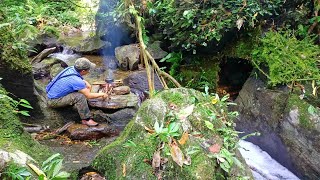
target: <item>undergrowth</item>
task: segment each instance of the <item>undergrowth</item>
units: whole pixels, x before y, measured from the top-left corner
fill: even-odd
[[[305,38],[299,41],[291,32],[285,31],[287,32],[267,32],[261,40],[256,46],[252,53],[252,61],[255,66],[268,78],[268,85],[275,86],[281,84],[287,84],[289,83],[303,81],[320,80],[320,73],[319,69],[320,61],[320,49],[318,45],[314,45],[311,38]],[[262,71],[262,66],[268,67],[268,72]]]

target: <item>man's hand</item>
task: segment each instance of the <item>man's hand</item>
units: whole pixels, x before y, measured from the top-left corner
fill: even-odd
[[[109,95],[106,93],[104,93],[102,97],[104,99],[109,99]]]
[[[84,88],[84,89],[77,91],[85,95],[87,99],[101,98],[105,99],[109,97],[108,94],[104,93],[91,93],[89,89],[88,88]]]

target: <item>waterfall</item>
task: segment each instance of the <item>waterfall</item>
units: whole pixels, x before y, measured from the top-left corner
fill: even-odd
[[[80,57],[80,55],[74,53],[73,50],[68,47],[63,47],[63,48],[62,52],[53,53],[48,56],[48,57],[52,57],[60,60],[66,63],[67,65],[68,63],[68,62],[76,59]]]
[[[272,159],[270,155],[264,151],[260,149],[260,147],[249,142],[242,140],[240,140],[239,146],[240,144],[239,150],[241,154],[250,168],[252,172],[255,179],[256,180],[299,180],[299,178],[297,177],[291,172],[286,168],[273,159]]]

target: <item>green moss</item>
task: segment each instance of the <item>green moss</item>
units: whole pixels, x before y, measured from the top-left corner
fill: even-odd
[[[163,99],[167,101],[169,101],[175,104],[179,104],[179,105],[183,103],[184,97],[179,93],[163,93],[162,96]]]
[[[238,41],[234,41],[234,43],[231,43],[228,45],[227,46],[223,52],[224,55],[228,57],[232,57],[252,60],[252,52],[254,48],[259,41],[259,37],[261,36],[261,29],[259,28],[257,28],[245,34],[242,34],[242,35]]]
[[[288,103],[287,113],[291,112],[289,111],[297,108],[298,110],[299,118],[298,116],[299,120],[300,127],[301,127],[308,130],[312,130],[315,126],[314,122],[311,121],[309,111],[308,113],[308,109],[310,105],[306,102],[300,99],[298,95],[294,94],[291,94],[289,98]]]
[[[31,63],[30,63],[28,58],[26,54],[25,53],[27,52],[21,52],[22,50],[17,49],[13,49],[13,48],[7,45],[2,49],[0,56],[0,60],[3,61],[3,65],[4,65],[10,69],[13,70],[18,70],[18,71],[23,73],[24,74],[30,73],[32,69]]]
[[[150,164],[145,163],[141,163],[146,159],[150,159],[156,146],[152,141],[144,141],[144,137],[134,136],[134,135],[142,130],[141,127],[136,126],[133,119],[127,126],[119,138],[111,144],[107,146],[102,150],[100,152],[97,157],[92,164],[98,170],[105,173],[109,179],[135,179],[140,178],[140,175],[143,174],[149,178],[154,178]],[[122,147],[129,138],[137,146],[131,147]],[[126,173],[128,176],[124,177],[122,173],[122,169],[125,165]],[[115,167],[113,168],[107,168],[105,167]]]
[[[28,154],[38,161],[42,161],[49,157],[51,152],[45,147],[41,145],[36,141],[35,142],[29,134],[24,132],[20,121],[18,116],[14,112],[14,108],[10,105],[10,101],[6,98],[0,98],[0,148],[6,150],[10,152],[14,151],[18,149]],[[2,96],[5,92],[2,88],[0,94]]]
[[[218,76],[219,71],[220,57],[210,56],[194,56],[191,61],[192,63],[187,65],[181,66],[180,71],[180,72],[176,77],[181,83],[183,86],[203,91],[205,86],[207,86],[213,91],[217,88]]]
[[[31,138],[30,134],[24,133],[18,136],[9,138],[0,138],[0,148],[10,152],[15,152],[13,151],[18,150],[22,151],[31,156],[38,162],[42,162],[48,158],[52,153],[48,148],[42,145],[36,141]]]
[[[211,130],[205,125],[205,121],[211,121],[216,129],[227,129],[234,132],[233,127],[228,127],[222,123],[220,119],[210,119],[209,115],[211,111],[223,112],[219,110],[226,107],[222,104],[213,105],[210,101],[210,97],[192,89],[182,88],[170,89],[159,93],[155,97],[144,102],[138,112],[135,118],[128,124],[123,132],[117,140],[102,149],[91,165],[101,172],[102,172],[110,179],[155,179],[158,171],[153,169],[151,164],[154,153],[161,148],[161,158],[169,159],[163,167],[161,176],[165,179],[219,179],[230,176],[225,174],[217,163],[216,158],[208,158],[208,148],[210,145],[219,144],[227,150],[230,146],[230,142],[226,140],[229,145],[224,145],[222,135],[226,135],[217,130]],[[187,120],[178,119],[173,120],[182,125],[188,125],[187,121],[192,124],[188,129],[190,134],[187,143],[177,145],[185,156],[191,151],[191,164],[180,167],[173,159],[171,153],[172,144],[162,139],[156,134],[151,134],[147,132],[145,128],[154,129],[155,120],[166,127],[169,120],[167,116],[169,112],[176,113],[196,102],[196,104],[191,115],[188,116]],[[182,126],[177,132],[179,137],[173,137],[177,141],[181,138],[183,131]],[[170,103],[174,103],[177,107],[176,111],[168,108]],[[190,135],[193,133],[201,133],[201,137]],[[227,138],[233,138],[230,134]]]

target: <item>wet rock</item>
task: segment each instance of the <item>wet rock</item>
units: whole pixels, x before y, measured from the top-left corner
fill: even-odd
[[[1,165],[7,163],[11,161],[22,166],[26,166],[27,164],[27,162],[31,161],[35,162],[35,161],[32,157],[25,153],[19,150],[15,150],[14,152],[9,152],[2,150],[0,150],[0,159]]]
[[[257,145],[263,150],[266,151],[269,155],[296,175],[303,179],[317,179],[320,175],[320,130],[316,119],[320,117],[318,114],[311,115],[308,111],[310,104],[300,99],[299,96],[293,93],[289,94],[285,89],[268,89],[264,83],[260,80],[255,78],[249,78],[244,85],[235,102],[237,103],[236,109],[240,114],[236,121],[237,126],[236,129],[247,134],[255,132],[260,132],[262,136],[255,136],[245,139]]]
[[[79,124],[74,124],[70,126],[69,126],[66,133],[72,140],[90,140],[99,139],[103,137],[107,137],[114,136],[118,135],[118,130],[112,126],[105,124],[99,124],[98,126],[92,127],[88,127],[87,125]]]
[[[113,88],[113,91],[112,92],[117,95],[123,95],[131,93],[130,92],[130,87],[128,86],[121,86]]]
[[[133,107],[137,106],[138,102],[138,98],[135,94],[131,93],[130,94],[122,95],[113,95],[109,97],[110,98],[105,100],[99,99],[89,99],[88,102],[89,106],[97,108],[106,109],[117,109],[129,107]]]
[[[114,112],[104,112],[101,110],[93,110],[91,111],[93,115],[93,119],[99,122],[105,122],[112,125],[113,126],[117,127],[117,129],[123,129],[127,124],[134,116],[138,109],[136,108],[125,108],[117,110]]]
[[[168,53],[167,52],[162,50],[160,46],[161,42],[162,41],[156,41],[152,43],[153,44],[148,45],[147,49],[152,57],[155,59],[161,59],[165,57]]]
[[[132,70],[130,71],[136,70],[138,69],[138,65],[140,61],[140,49],[138,45],[139,44],[130,44],[132,45],[127,45],[115,48],[115,55],[118,61],[119,61],[120,69],[123,70]]]
[[[65,64],[62,61],[54,58],[48,58],[41,61],[42,62],[35,63],[32,65],[32,69],[33,73],[35,79],[40,79],[49,75],[51,71],[51,69],[54,65],[58,64],[58,66],[63,66],[60,64]]]
[[[132,90],[132,88],[138,90],[142,92],[146,92],[150,90],[149,89],[147,77],[146,71],[136,71],[138,72],[134,72],[127,77],[127,78],[123,80],[124,85],[126,85],[130,87]],[[158,77],[158,76],[155,75],[154,78],[155,90],[162,90],[163,88],[163,87]]]
[[[62,64],[56,64],[52,66],[50,70],[50,77],[53,78],[60,72],[64,69],[61,65]]]
[[[35,57],[31,60],[32,64],[34,63],[38,63],[40,62],[50,54],[54,52],[57,48],[55,47],[51,47],[53,48],[49,48],[45,49],[42,51]]]
[[[75,52],[86,54],[98,54],[101,48],[102,49],[105,45],[106,47],[106,43],[99,38],[98,39],[95,35],[94,37],[89,37],[81,41],[77,46],[71,47]]]

